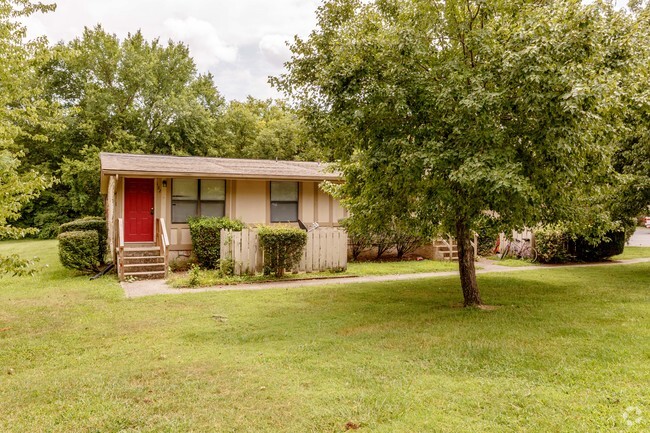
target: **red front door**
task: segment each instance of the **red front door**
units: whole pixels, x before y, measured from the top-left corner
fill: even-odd
[[[154,179],[149,179],[125,178],[124,198],[125,234],[125,242],[151,242],[154,240],[153,236],[154,218],[153,214],[154,200]]]

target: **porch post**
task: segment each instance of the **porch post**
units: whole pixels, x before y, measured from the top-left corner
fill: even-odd
[[[110,176],[109,181],[107,197],[107,230],[108,242],[110,253],[113,263],[117,263],[116,257],[115,240],[115,200],[116,180],[116,176]]]

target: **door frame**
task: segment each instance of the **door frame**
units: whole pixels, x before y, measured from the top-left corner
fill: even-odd
[[[154,211],[152,225],[153,225],[152,234],[152,241],[125,241],[126,244],[151,243],[155,243],[157,234],[156,231],[156,221],[158,218],[158,212],[156,204],[158,199],[158,192],[156,187],[158,179],[144,176],[127,176],[122,177],[121,212],[122,217],[125,221],[125,210],[126,188],[126,179],[152,179],[153,181],[152,190],[153,188],[153,205]],[[125,238],[126,236],[126,221],[125,223]]]

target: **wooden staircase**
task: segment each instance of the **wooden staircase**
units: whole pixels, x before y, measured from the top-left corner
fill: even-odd
[[[152,246],[143,246],[125,247],[123,251],[122,261],[120,264],[122,271],[123,279],[152,279],[165,278],[166,273],[165,266],[165,258],[162,254],[161,248],[154,245]]]
[[[459,257],[458,252],[458,246],[456,240],[451,236],[446,236],[444,237],[439,237],[433,241],[433,255],[435,260],[458,261]],[[477,249],[478,245],[478,235],[474,232],[474,238],[471,244],[474,250],[474,256],[477,257],[478,251]]]
[[[450,236],[446,238],[438,238],[433,241],[433,255],[435,260],[458,261],[458,250],[456,240]]]
[[[157,219],[156,224],[156,242],[136,244],[125,244],[124,239],[124,222],[120,217],[117,221],[117,238],[115,256],[115,260],[120,281],[127,279],[159,279],[167,277],[169,242],[165,227],[165,223],[163,219]]]

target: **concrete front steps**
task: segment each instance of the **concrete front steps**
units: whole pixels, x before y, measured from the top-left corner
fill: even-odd
[[[124,248],[124,254],[122,260],[123,274],[123,279],[129,279],[133,278],[140,279],[160,279],[165,278],[166,274],[164,259],[160,247],[153,245],[137,245],[133,246],[128,246]]]

